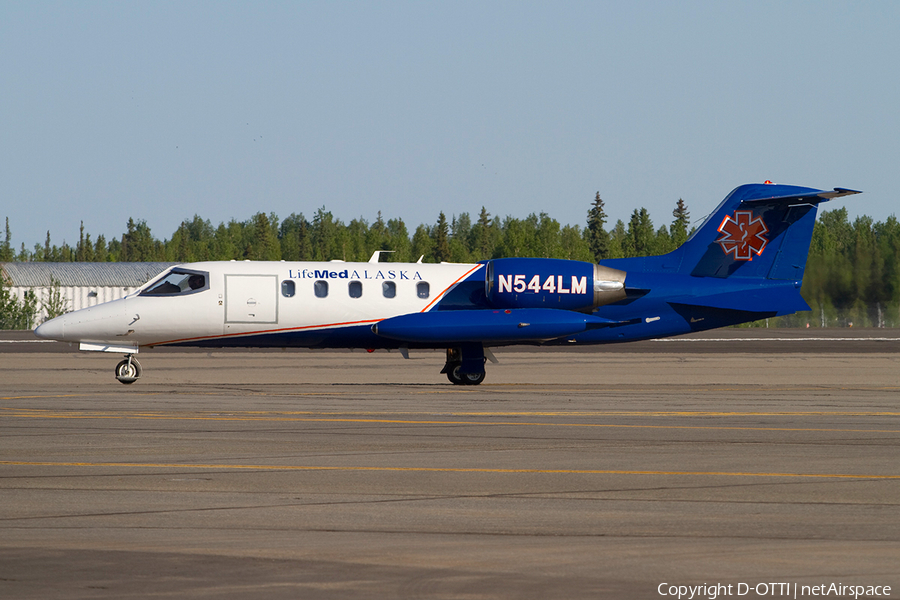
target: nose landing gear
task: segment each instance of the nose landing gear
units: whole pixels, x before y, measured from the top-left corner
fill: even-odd
[[[141,366],[133,354],[127,354],[125,360],[123,360],[116,366],[115,371],[116,379],[124,384],[130,384],[140,378],[142,371]]]

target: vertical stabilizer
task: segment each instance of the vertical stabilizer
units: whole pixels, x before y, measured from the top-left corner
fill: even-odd
[[[767,279],[800,281],[803,277],[818,205],[833,198],[858,193],[852,190],[837,188],[831,191],[788,185],[766,184],[746,184],[733,190],[684,244],[672,253],[658,257],[603,262],[628,271],[662,271],[702,277]]]

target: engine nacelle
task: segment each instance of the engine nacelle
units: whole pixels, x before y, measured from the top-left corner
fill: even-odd
[[[485,281],[485,294],[490,305],[497,308],[546,308],[579,311],[589,311],[597,307],[626,299],[625,283],[626,272],[587,262],[559,259],[523,258],[505,258],[489,261],[486,266]]]

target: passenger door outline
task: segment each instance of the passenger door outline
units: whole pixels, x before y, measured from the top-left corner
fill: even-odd
[[[255,323],[276,324],[278,320],[278,275],[225,275],[225,323]]]

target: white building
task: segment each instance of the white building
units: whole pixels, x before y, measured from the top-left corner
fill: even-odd
[[[26,298],[26,294],[33,294],[37,299],[38,316],[35,324],[43,323],[47,314],[45,305],[54,286],[58,285],[67,312],[69,312],[126,296],[167,268],[179,263],[157,262],[106,262],[100,263],[78,262],[8,262],[0,264],[0,275],[3,279],[3,285],[21,302]]]

